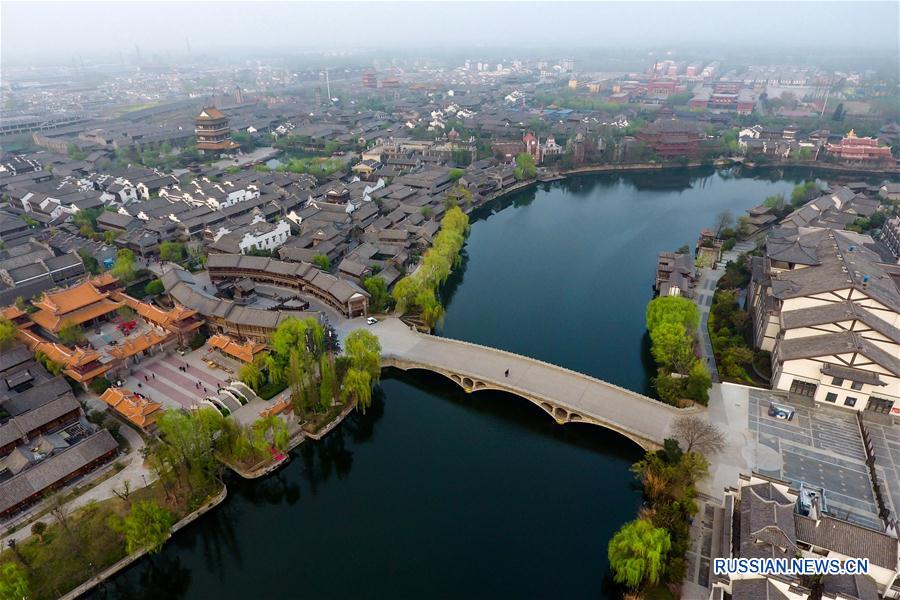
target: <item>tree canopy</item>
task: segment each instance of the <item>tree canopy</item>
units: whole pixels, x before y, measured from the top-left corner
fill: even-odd
[[[6,318],[0,318],[0,350],[7,350],[15,344],[17,330],[14,324]]]
[[[134,280],[136,273],[135,257],[133,252],[128,249],[119,249],[116,260],[111,270],[112,275],[113,275],[126,284]]]
[[[153,553],[157,553],[169,538],[174,520],[172,513],[151,500],[144,500],[136,503],[131,507],[131,511],[122,521],[122,528],[125,536],[127,552],[130,554],[143,550]]]
[[[665,529],[655,527],[648,520],[638,519],[626,524],[616,533],[608,545],[608,556],[614,580],[633,589],[639,589],[644,583],[657,584],[664,570],[666,556],[671,546],[669,535]]]
[[[517,155],[515,159],[516,165],[514,169],[514,175],[517,181],[521,181],[534,178],[538,172],[533,157],[529,154],[524,152]]]
[[[455,206],[447,210],[441,222],[441,229],[435,237],[431,248],[426,252],[418,269],[411,275],[406,276],[395,284],[392,295],[401,313],[411,309],[419,311],[422,319],[429,327],[434,327],[443,316],[443,307],[437,297],[437,291],[449,276],[452,268],[458,264],[460,254],[468,229],[468,216]]]

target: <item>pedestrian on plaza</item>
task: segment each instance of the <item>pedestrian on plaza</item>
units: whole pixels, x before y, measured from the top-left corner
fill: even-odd
[[[508,379],[509,373],[509,369],[506,369],[505,373],[505,377],[507,377]]]

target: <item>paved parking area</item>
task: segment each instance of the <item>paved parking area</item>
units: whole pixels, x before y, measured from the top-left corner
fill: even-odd
[[[882,525],[878,517],[871,482],[865,462],[865,454],[855,416],[849,412],[822,406],[811,408],[779,402],[790,406],[796,411],[793,419],[787,422],[767,415],[771,395],[766,390],[749,390],[748,427],[758,446],[770,448],[781,457],[780,465],[757,465],[757,470],[765,474],[784,479],[798,486],[802,482],[825,489],[829,508],[832,513],[867,526],[881,529]],[[883,447],[886,458],[883,464],[884,473],[882,481],[892,481],[892,489],[888,495],[895,499],[900,498],[897,481],[900,477],[900,441],[897,430],[873,424],[870,428],[874,443]]]

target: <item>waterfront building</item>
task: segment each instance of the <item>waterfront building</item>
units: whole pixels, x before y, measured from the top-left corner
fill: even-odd
[[[677,296],[692,297],[697,274],[693,258],[690,254],[684,253],[661,252],[659,254],[654,289],[659,296]]]
[[[847,575],[826,575],[820,579],[822,598],[865,600],[900,597],[900,546],[895,531],[884,532],[862,526],[826,512],[824,494],[792,487],[788,482],[754,473],[740,476],[736,487],[727,487],[720,528],[716,532],[720,549],[716,558],[733,559],[824,558],[842,561],[859,558],[869,558],[869,574]],[[712,598],[729,597],[733,600],[757,600],[763,598],[787,600],[807,600],[812,597],[808,582],[795,575],[733,574],[711,576]]]
[[[280,323],[292,318],[300,319],[311,318],[321,320],[321,313],[295,310],[273,310],[240,305],[235,302],[218,297],[216,291],[198,283],[189,272],[179,268],[172,268],[161,277],[167,294],[177,303],[193,310],[204,317],[211,332],[227,335],[236,339],[250,339],[260,342],[267,343],[270,336]]]
[[[854,410],[900,415],[900,290],[878,254],[869,248],[875,242],[867,235],[822,228],[783,228],[768,232],[764,256],[752,258],[748,306],[753,320],[755,345],[772,353],[772,387],[813,402],[830,404]]]
[[[853,129],[837,143],[831,143],[826,146],[828,153],[843,161],[852,163],[873,164],[883,163],[889,165],[895,162],[890,147],[880,145],[878,138],[858,137]]]
[[[663,158],[687,157],[691,158],[699,155],[700,143],[705,137],[705,132],[701,124],[695,121],[690,121],[674,119],[658,119],[643,128],[636,136],[638,140],[644,143]]]
[[[196,145],[198,150],[214,153],[228,152],[239,148],[238,144],[230,139],[231,131],[228,117],[215,107],[205,107],[195,119],[195,130],[197,141]]]

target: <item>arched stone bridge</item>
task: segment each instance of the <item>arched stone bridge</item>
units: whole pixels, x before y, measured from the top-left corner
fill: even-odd
[[[390,318],[370,328],[379,336],[383,351],[383,365],[404,369],[423,369],[442,374],[461,386],[467,392],[486,390],[501,390],[527,399],[545,411],[559,423],[591,423],[616,431],[648,450],[659,448],[669,434],[673,419],[683,414],[703,412],[701,408],[679,409],[598,379],[538,360],[497,349],[460,341],[423,334],[413,331],[398,319]]]

